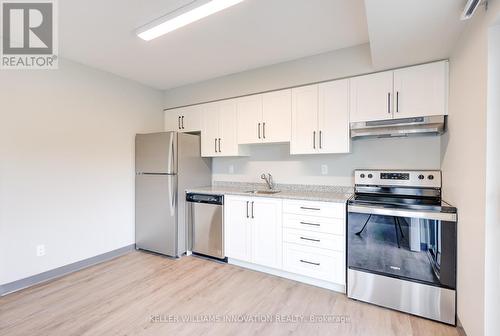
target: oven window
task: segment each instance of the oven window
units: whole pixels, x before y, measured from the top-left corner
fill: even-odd
[[[355,213],[350,212],[348,219],[348,266],[355,269],[423,282],[430,284],[452,288],[456,288],[456,223],[437,220],[369,214]]]

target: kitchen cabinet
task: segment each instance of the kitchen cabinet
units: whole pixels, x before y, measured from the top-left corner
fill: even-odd
[[[291,124],[291,90],[287,89],[239,98],[237,101],[238,117],[238,144],[244,144],[265,143],[286,142],[290,142]]]
[[[201,113],[202,105],[194,105],[191,106],[173,109],[164,111],[164,127],[165,131],[192,132],[200,132],[202,127],[202,117]]]
[[[252,262],[264,266],[280,269],[282,266],[282,201],[276,199],[254,198],[251,205],[252,233]]]
[[[283,267],[286,271],[338,284],[342,286],[345,285],[345,203],[335,203],[293,200],[283,200]]]
[[[395,70],[394,73],[394,93],[395,97],[394,118],[403,118],[438,115],[447,115],[448,87],[448,62],[436,62],[428,64]]]
[[[356,122],[378,120],[392,119],[392,106],[393,84],[393,75],[392,71],[387,71],[374,74],[351,78],[350,81],[350,122]]]
[[[432,63],[356,77],[350,79],[350,122],[361,122],[438,115],[447,115],[448,89],[448,61],[441,61]]]
[[[238,98],[237,99],[238,127],[238,143],[243,144],[260,143],[262,138],[262,94]]]
[[[224,208],[225,215],[224,219],[225,227],[225,240],[226,256],[232,258],[268,267],[280,269],[282,266],[282,201],[278,199],[273,199],[254,197],[226,196]]]
[[[232,258],[244,261],[251,262],[252,258],[251,254],[252,248],[252,237],[250,215],[250,207],[249,202],[251,202],[250,198],[226,196],[224,204],[224,222],[225,240],[224,238],[226,256]]]
[[[349,117],[349,80],[339,80],[319,84],[306,86],[292,89],[292,129],[290,149],[291,154],[345,153],[350,152]]]
[[[237,125],[236,100],[226,100],[222,101],[200,105],[202,106],[203,123],[201,135],[201,154],[205,157],[232,156],[238,156],[240,153],[237,141]]]

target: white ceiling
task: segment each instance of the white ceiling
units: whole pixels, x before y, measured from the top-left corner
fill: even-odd
[[[247,0],[237,5],[149,42],[139,39],[134,33],[135,29],[181,6],[190,0],[84,0],[59,0],[59,48],[60,56],[134,80],[159,89],[166,89],[263,66],[369,42],[363,0]]]
[[[383,69],[421,63],[449,57],[451,51],[467,22],[459,19],[467,0],[365,0],[371,51],[373,64],[375,68]]]
[[[466,0],[247,0],[237,5],[149,42],[139,39],[134,33],[135,29],[157,18],[178,8],[193,0],[59,0],[59,44],[61,56],[160,89],[167,89],[264,66],[369,42],[374,67],[379,69],[390,68],[447,58],[466,23],[458,20]]]

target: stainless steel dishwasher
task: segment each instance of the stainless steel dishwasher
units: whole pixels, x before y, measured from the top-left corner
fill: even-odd
[[[186,193],[188,223],[190,234],[188,235],[191,239],[189,244],[193,253],[220,259],[225,259],[224,242],[224,234],[223,207],[224,199],[223,195],[213,195],[194,193]]]

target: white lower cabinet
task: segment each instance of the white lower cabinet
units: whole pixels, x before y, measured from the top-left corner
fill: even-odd
[[[234,263],[255,269],[341,291],[345,290],[345,203],[318,202],[256,197],[235,196],[227,195],[225,199],[224,213],[226,254],[230,263]]]
[[[284,270],[314,278],[339,284],[345,284],[345,272],[340,271],[345,267],[344,258],[344,253],[327,249],[304,246],[298,244],[288,243],[284,243]]]
[[[226,196],[224,209],[225,213],[225,248],[227,257],[257,264],[268,267],[280,269],[282,265],[282,201],[279,199],[273,199],[253,197]]]

